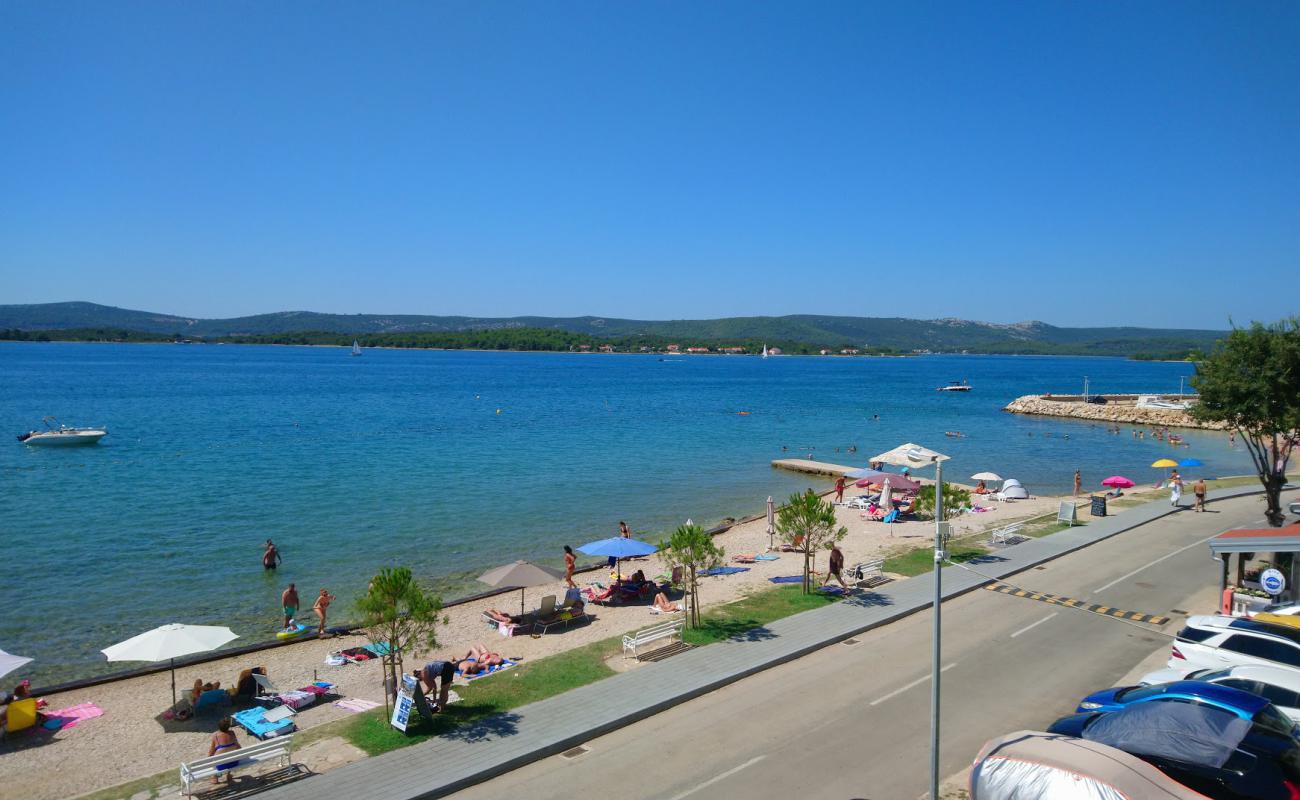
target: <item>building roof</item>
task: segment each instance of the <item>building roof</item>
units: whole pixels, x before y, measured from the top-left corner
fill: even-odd
[[[1226,531],[1209,541],[1212,554],[1250,552],[1300,552],[1300,524],[1280,528],[1244,529]]]

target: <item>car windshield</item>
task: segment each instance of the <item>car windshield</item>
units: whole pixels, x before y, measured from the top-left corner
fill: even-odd
[[[1187,680],[1194,680],[1211,682],[1231,675],[1231,668],[1214,670],[1199,670],[1188,674],[1182,679]]]
[[[1146,699],[1150,697],[1159,695],[1164,693],[1165,689],[1165,684],[1157,684],[1152,686],[1140,686],[1128,688],[1116,693],[1114,697],[1115,701],[1132,702]]]
[[[1294,735],[1296,724],[1289,718],[1278,710],[1271,702],[1255,714],[1253,720],[1255,727],[1269,733],[1290,738]]]

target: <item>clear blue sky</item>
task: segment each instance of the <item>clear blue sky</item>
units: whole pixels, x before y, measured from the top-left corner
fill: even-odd
[[[597,315],[656,319],[799,313],[1210,327],[1300,311],[1300,4],[1292,2],[993,3],[871,2],[601,2],[572,3],[8,2],[0,18],[0,303],[78,299],[194,316],[229,316],[286,309],[485,315]]]

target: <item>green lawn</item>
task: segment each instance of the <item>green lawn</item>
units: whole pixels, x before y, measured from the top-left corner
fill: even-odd
[[[933,547],[923,547],[886,558],[883,571],[910,577],[930,572],[933,565]],[[948,557],[951,561],[961,563],[985,555],[989,552],[987,548],[978,545],[955,542],[949,543]]]
[[[702,645],[722,641],[763,626],[775,620],[807,610],[821,607],[840,600],[839,596],[815,592],[805,595],[800,584],[789,584],[761,590],[737,601],[707,611],[702,619],[700,628],[685,630],[683,640],[691,644]],[[820,581],[820,576],[812,576],[815,584]]]

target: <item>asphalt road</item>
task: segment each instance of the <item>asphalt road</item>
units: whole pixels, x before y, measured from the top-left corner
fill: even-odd
[[[553,756],[452,796],[461,800],[512,797],[543,798],[606,797],[635,798],[866,798],[870,800],[914,800],[928,788],[930,612],[916,615],[762,673],[585,744],[588,751],[573,758]],[[962,771],[988,737],[1023,728],[1040,728],[1073,709],[1081,696],[1113,684],[1178,630],[1186,614],[1211,612],[1219,572],[1203,541],[1230,527],[1261,526],[1263,506],[1256,497],[1213,503],[1213,513],[1181,512],[1016,576],[1010,582],[1025,588],[1173,618],[1160,628],[1127,624],[1093,614],[983,590],[944,603],[943,694],[941,776]]]

